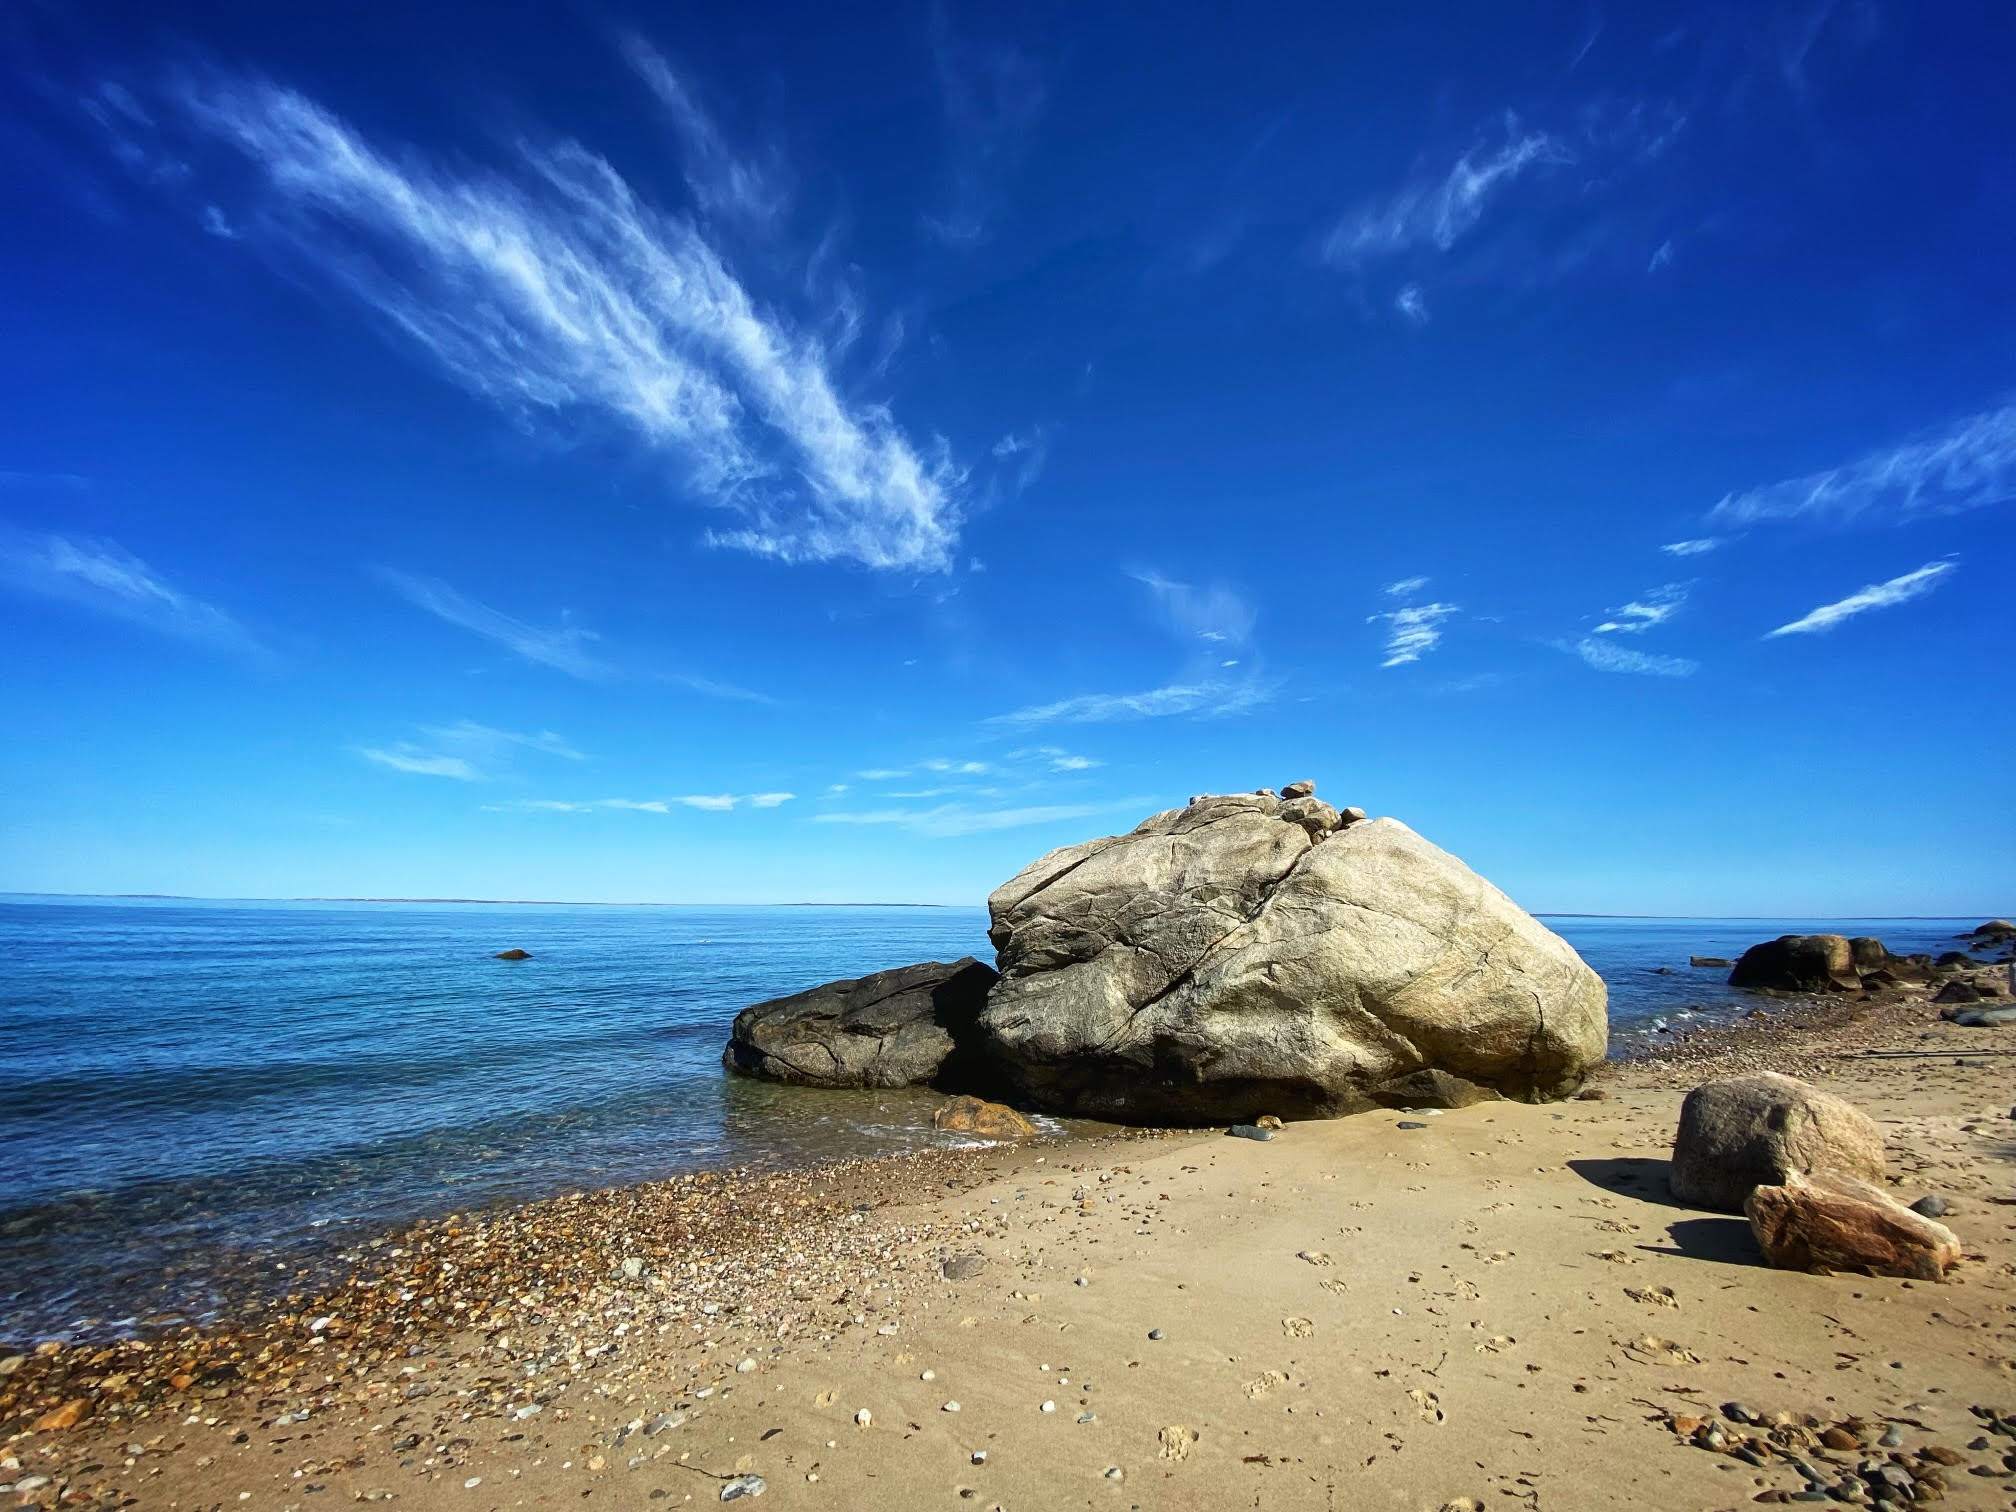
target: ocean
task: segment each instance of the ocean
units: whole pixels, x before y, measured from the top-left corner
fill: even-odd
[[[236,1290],[414,1218],[713,1167],[804,1165],[951,1140],[928,1127],[929,1092],[819,1093],[727,1077],[718,1061],[729,1023],[741,1006],[820,982],[927,959],[990,958],[984,909],[227,902],[13,897],[0,902],[0,1340],[96,1336],[211,1314]],[[1730,1019],[1746,1006],[1717,971],[1689,968],[1690,955],[1735,957],[1746,945],[1790,931],[1879,935],[1897,951],[1944,950],[1977,920],[1742,920],[1547,918],[1610,984],[1613,1054],[1641,1053],[1665,1032]],[[526,963],[491,959],[514,946],[534,953]]]

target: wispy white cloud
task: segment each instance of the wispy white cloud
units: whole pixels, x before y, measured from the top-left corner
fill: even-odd
[[[759,162],[730,148],[712,118],[702,108],[691,89],[657,50],[634,34],[622,40],[622,54],[666,110],[681,143],[686,181],[696,203],[707,213],[767,227],[782,217],[790,201],[783,166],[774,154]]]
[[[1398,291],[1394,303],[1397,311],[1416,325],[1425,325],[1430,317],[1422,287],[1417,283],[1408,283]]]
[[[551,630],[537,627],[482,604],[441,581],[381,567],[373,574],[412,604],[445,621],[504,646],[524,659],[587,680],[601,680],[613,675],[609,666],[587,653],[585,646],[597,638],[594,633],[565,622]]]
[[[692,795],[658,799],[607,798],[588,801],[530,800],[487,806],[494,812],[519,811],[577,813],[604,811],[670,815],[678,806],[708,812],[729,812],[745,801],[751,808],[770,809],[792,800],[796,795],[784,791],[747,795],[746,799],[737,795]]]
[[[1882,583],[1869,585],[1843,599],[1817,608],[1801,618],[1769,632],[1765,638],[1826,632],[1857,615],[1902,604],[1929,594],[1956,569],[1957,562],[1949,559],[1930,563]]]
[[[1046,465],[1051,443],[1052,427],[1037,424],[1025,433],[1009,433],[996,442],[991,451],[993,458],[1003,466],[1009,484],[1016,494],[1025,491],[1037,481]]]
[[[815,822],[856,825],[891,825],[930,837],[945,838],[1090,817],[1103,812],[1110,812],[1122,805],[1045,805],[998,809],[981,809],[959,804],[946,804],[927,809],[891,809],[855,812],[829,812],[813,816]]]
[[[1441,623],[1460,612],[1459,606],[1440,602],[1409,606],[1368,616],[1367,623],[1384,622],[1389,627],[1382,666],[1388,668],[1414,663],[1438,645],[1442,637]]]
[[[1129,575],[1149,588],[1168,626],[1181,638],[1238,646],[1250,642],[1257,617],[1255,609],[1243,596],[1225,587],[1202,588],[1169,579],[1153,571],[1133,571]]]
[[[1138,692],[1082,694],[988,718],[987,725],[1003,728],[1032,727],[1050,723],[1098,723],[1184,715],[1219,717],[1244,712],[1272,700],[1276,688],[1255,669],[1235,679],[1224,676],[1225,669],[1238,665],[1240,658],[1225,659],[1224,651],[1250,645],[1258,614],[1245,597],[1223,586],[1203,588],[1172,580],[1152,570],[1131,570],[1129,575],[1149,589],[1158,615],[1185,654],[1186,670],[1164,685]]]
[[[1959,512],[2016,498],[2016,404],[1965,417],[1944,429],[1868,454],[1842,466],[1727,496],[1709,512],[1711,522],[1729,525],[1802,518],[1848,522],[1861,519],[1894,520]]]
[[[1387,595],[1395,597],[1408,597],[1418,593],[1427,586],[1430,580],[1427,576],[1414,576],[1395,581],[1387,585],[1383,590]]]
[[[1361,205],[1338,221],[1324,241],[1324,257],[1334,264],[1349,264],[1427,246],[1445,252],[1480,221],[1492,201],[1525,174],[1570,161],[1567,145],[1547,132],[1522,128],[1515,116],[1507,115],[1491,140],[1480,141],[1446,168],[1424,168],[1391,197]]]
[[[360,748],[358,754],[367,760],[404,773],[447,778],[468,782],[482,780],[483,774],[467,758],[427,750],[410,744],[403,743],[393,748]]]
[[[51,533],[26,532],[0,524],[0,585],[24,594],[57,601],[136,624],[153,631],[221,650],[258,658],[268,655],[264,647],[228,613],[175,587],[143,561],[115,543]]]
[[[378,315],[464,387],[515,413],[592,412],[624,424],[646,443],[680,457],[694,493],[743,517],[742,526],[709,533],[714,542],[790,561],[849,559],[876,568],[947,569],[961,524],[960,474],[940,447],[920,451],[882,406],[850,404],[838,391],[826,349],[777,312],[761,309],[693,221],[652,209],[607,161],[577,144],[522,147],[517,180],[431,164],[415,153],[387,154],[306,96],[260,80],[212,75],[182,87],[179,103],[201,128],[236,147],[263,173],[271,195],[252,225]]]
[[[1640,633],[1663,623],[1673,617],[1685,603],[1688,595],[1688,584],[1674,583],[1649,590],[1640,598],[1608,612],[1615,617],[1595,626],[1596,633]]]
[[[451,725],[422,727],[424,733],[439,745],[459,747],[482,753],[499,752],[509,747],[520,747],[571,760],[584,760],[584,755],[558,734],[546,730],[530,733],[507,731],[465,719]]]
[[[1054,771],[1063,772],[1085,771],[1100,767],[1105,763],[1096,759],[1080,755],[1066,755],[1053,756],[1051,764]]]
[[[512,753],[522,750],[573,761],[585,760],[584,755],[563,737],[551,731],[524,733],[501,729],[465,719],[449,725],[421,727],[426,743],[403,741],[389,747],[362,747],[357,752],[367,760],[404,772],[469,781],[487,780],[509,765]]]
[[[1664,553],[1683,558],[1706,554],[1718,549],[1729,541],[1730,537],[1718,536],[1709,536],[1678,541],[1665,544],[1660,548]]]
[[[1171,685],[1130,694],[1095,693],[1076,696],[991,717],[987,724],[1005,727],[1030,727],[1053,723],[1101,723],[1181,715],[1220,716],[1242,712],[1269,701],[1273,690],[1254,684],[1233,684],[1217,680]]]
[[[1579,656],[1589,667],[1606,672],[1679,678],[1693,676],[1700,664],[1692,659],[1645,653],[1629,649],[1612,641],[1600,641],[1589,636],[1561,648]]]

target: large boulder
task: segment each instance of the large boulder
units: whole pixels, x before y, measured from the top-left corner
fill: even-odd
[[[1857,1178],[1832,1171],[1817,1171],[1779,1185],[1759,1186],[1747,1199],[1744,1211],[1769,1266],[1825,1274],[1840,1271],[1938,1282],[1963,1256],[1957,1236],[1943,1225],[1895,1201],[1888,1193]]]
[[[890,1088],[966,1078],[974,1024],[997,973],[968,956],[952,963],[929,962],[834,982],[743,1009],[735,1019],[722,1062],[730,1070],[775,1081],[828,1088]]]
[[[1882,1135],[1874,1120],[1848,1102],[1790,1077],[1767,1071],[1704,1084],[1690,1091],[1683,1104],[1668,1180],[1675,1197],[1696,1207],[1737,1213],[1757,1186],[1782,1186],[1794,1178],[1822,1169],[1877,1182],[1886,1174]]]
[[[1303,794],[1286,802],[1265,792],[1194,799],[1188,807],[1157,814],[1129,833],[1062,848],[1033,863],[990,897],[991,933],[1002,973],[979,1024],[986,1056],[1025,1104],[1129,1122],[1242,1122],[1266,1112],[1294,1119],[1331,1116],[1374,1107],[1380,1088],[1428,1067],[1520,1099],[1565,1096],[1606,1053],[1606,988],[1570,947],[1459,861],[1392,819],[1366,821]]]
[[[1728,978],[1729,985],[1741,988],[1764,988],[1800,992],[1853,991],[1861,988],[1855,943],[1843,936],[1831,934],[1788,935],[1750,947],[1739,959]]]

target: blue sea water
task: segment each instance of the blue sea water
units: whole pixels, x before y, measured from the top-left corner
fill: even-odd
[[[984,910],[887,907],[610,907],[567,905],[276,903],[13,898],[0,909],[0,1340],[98,1333],[207,1311],[221,1281],[421,1216],[710,1167],[816,1163],[931,1144],[928,1093],[808,1093],[724,1076],[718,1058],[730,1019],[743,1005],[827,980],[926,959],[989,958]],[[1740,1009],[1721,972],[1689,969],[1689,955],[1734,956],[1757,939],[1819,928],[1881,935],[1898,952],[1947,949],[1966,920],[1702,920],[1550,918],[1610,984],[1614,1048],[1624,1054],[1656,1041],[1656,1026],[1713,1022]],[[491,959],[511,946],[535,953],[519,964]]]

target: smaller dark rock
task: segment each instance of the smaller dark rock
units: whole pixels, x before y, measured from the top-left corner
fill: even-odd
[[[1419,1130],[1427,1128],[1427,1124],[1417,1121],[1402,1120],[1396,1123],[1396,1128],[1403,1130]]]
[[[1952,1205],[1945,1197],[1935,1194],[1929,1194],[1910,1204],[1911,1210],[1923,1216],[1936,1219],[1944,1216],[1951,1211]]]
[[[1226,1130],[1228,1136],[1263,1142],[1272,1140],[1276,1137],[1275,1130],[1262,1128],[1255,1125],[1233,1125]]]
[[[1985,1009],[1967,1009],[1956,1014],[1952,1020],[1958,1026],[1976,1028],[1998,1028],[2016,1026],[2016,1007],[1998,1007]]]
[[[1862,986],[1856,968],[1856,953],[1853,943],[1840,935],[1788,935],[1750,947],[1738,960],[1728,979],[1730,986],[1802,992],[1856,991]]]
[[[505,961],[521,961],[533,958],[530,952],[517,948],[513,948],[495,954],[493,958]]]
[[[1942,972],[1968,970],[1982,964],[1973,957],[1961,951],[1948,951],[1938,956],[1934,963],[1934,968]]]
[[[1607,1089],[1596,1087],[1585,1087],[1576,1093],[1575,1100],[1582,1101],[1605,1101],[1610,1100],[1611,1094]]]
[[[1701,968],[1728,968],[1733,965],[1733,961],[1725,958],[1706,956],[1690,956],[1690,966]]]
[[[971,1279],[981,1274],[987,1267],[986,1258],[977,1251],[946,1260],[942,1267],[942,1273],[947,1280],[958,1281]]]
[[[1286,784],[1279,792],[1284,801],[1314,796],[1317,787],[1313,781],[1301,780]]]
[[[1946,982],[1933,997],[1932,1002],[1945,1004],[1956,1003],[1974,1003],[1982,1000],[1987,996],[1975,982],[1957,979]]]

